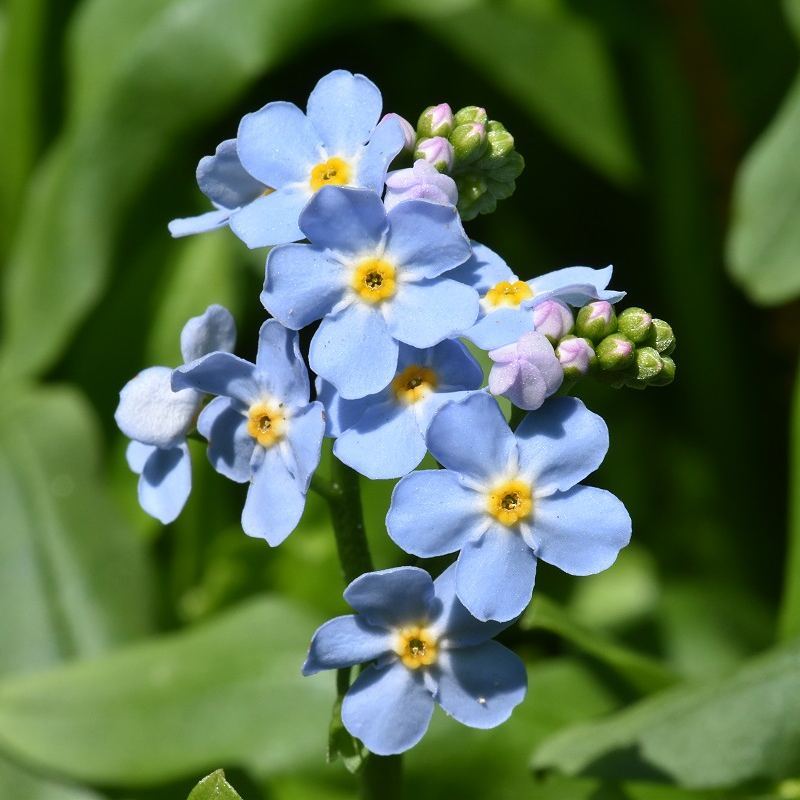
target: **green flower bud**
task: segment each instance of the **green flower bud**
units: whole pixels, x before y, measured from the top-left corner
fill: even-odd
[[[417,138],[427,138],[439,136],[448,138],[453,130],[453,115],[452,110],[447,103],[442,103],[434,106],[430,106],[423,111],[417,124]]]
[[[637,383],[650,384],[661,372],[663,368],[663,361],[658,351],[651,347],[644,346],[637,349],[635,355],[633,369],[631,376],[631,380]]]
[[[662,364],[662,368],[658,375],[649,380],[650,385],[655,386],[666,386],[673,382],[675,378],[676,366],[674,360],[668,356],[661,356]]]
[[[654,318],[649,332],[647,338],[646,343],[654,348],[663,355],[669,355],[674,351],[676,343],[675,337],[671,326],[666,322],[660,319]]]
[[[642,308],[632,307],[623,311],[618,318],[618,330],[624,334],[636,344],[642,344],[647,338],[652,327],[652,316]]]
[[[600,300],[590,303],[580,309],[576,318],[575,335],[597,342],[602,339],[617,331],[617,318],[613,307],[609,302]]]
[[[482,123],[474,122],[461,124],[455,128],[450,136],[450,141],[454,149],[456,167],[474,162],[482,156],[488,145],[486,128]]]
[[[484,108],[473,106],[467,106],[456,112],[453,118],[453,126],[456,127],[463,124],[476,122],[485,125],[488,121],[488,116]]]
[[[618,333],[614,333],[601,340],[595,349],[600,368],[605,371],[619,371],[625,369],[633,363],[635,358],[635,345],[625,335]]]

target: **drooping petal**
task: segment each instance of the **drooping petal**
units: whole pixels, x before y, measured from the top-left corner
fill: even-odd
[[[610,492],[593,487],[578,485],[565,492],[561,492],[536,500],[530,540],[536,555],[543,560],[573,575],[595,574],[611,566],[622,548],[629,543],[632,526],[630,516],[621,501]]]
[[[287,437],[287,442],[291,452],[291,456],[287,461],[294,476],[300,483],[302,487],[308,488],[311,478],[319,464],[321,453],[321,447],[325,426],[323,405],[316,401],[303,407],[291,417]]]
[[[187,444],[184,442],[177,446],[167,449],[155,448],[145,463],[138,484],[138,496],[141,507],[149,514],[165,524],[171,523],[177,518],[184,506],[191,491],[191,460]]]
[[[230,353],[214,352],[172,371],[172,386],[174,390],[189,388],[205,393],[230,397],[248,406],[260,398],[261,392],[254,365]]]
[[[483,381],[483,372],[481,366],[469,351],[467,347],[457,340],[445,340],[436,345],[428,351],[430,357],[428,363],[435,372],[438,380],[437,391],[454,391],[479,388]]]
[[[626,293],[605,289],[612,277],[613,268],[610,266],[603,269],[595,269],[587,267],[569,267],[551,272],[528,281],[536,296],[541,299],[545,296],[554,297],[572,306],[580,307],[594,300],[600,299],[613,303],[619,302]]]
[[[495,641],[488,641],[476,646],[444,651],[440,659],[441,668],[436,699],[445,712],[463,724],[476,728],[486,729],[495,727],[509,718],[514,708],[524,699],[527,688],[527,675],[523,662],[514,652]]]
[[[353,74],[344,70],[334,70],[319,80],[308,99],[307,116],[319,135],[329,155],[351,156],[367,141],[378,122],[382,107],[381,93],[372,81],[360,74]]]
[[[182,357],[185,363],[192,361],[214,351],[232,352],[235,346],[236,336],[236,330],[235,321],[231,313],[221,305],[213,304],[207,308],[203,314],[189,319],[182,329],[180,340]]]
[[[502,258],[488,247],[472,240],[472,255],[463,265],[455,269],[448,277],[462,282],[474,288],[482,297],[490,288],[503,281],[512,281],[516,279],[511,269]]]
[[[434,278],[464,263],[470,256],[472,251],[455,207],[422,200],[410,200],[397,205],[388,213],[389,229],[385,257],[405,271],[419,277]]]
[[[352,615],[346,615],[329,620],[316,631],[311,642],[307,658],[302,668],[303,675],[309,676],[323,670],[343,668],[372,661],[392,649],[392,635],[388,630],[370,625],[363,619]]]
[[[133,440],[129,442],[126,451],[126,460],[131,471],[137,474],[141,474],[147,460],[157,447]]]
[[[214,155],[201,158],[197,168],[196,175],[199,188],[214,204],[226,209],[235,209],[247,204],[264,192],[265,185],[251,176],[243,167],[238,156],[235,138],[221,142],[216,149]]]
[[[310,394],[310,383],[307,369],[300,352],[298,332],[288,329],[275,319],[268,319],[260,327],[256,366],[259,382],[274,397],[291,406],[307,404]]]
[[[310,190],[293,186],[279,189],[267,195],[259,197],[237,211],[231,216],[230,229],[251,249],[298,241],[304,237],[298,222],[299,216],[310,195]]]
[[[379,755],[390,755],[403,752],[411,748],[422,738],[428,727],[434,708],[433,697],[425,685],[421,671],[408,670],[399,660],[385,667],[371,666],[361,673],[345,696],[342,707],[342,720],[347,730],[354,736],[361,740],[370,751]]]
[[[387,322],[392,335],[400,341],[418,348],[430,347],[442,341],[459,335],[472,326],[478,314],[479,306],[477,294],[467,286],[444,277],[401,284],[387,308]]]
[[[231,209],[216,209],[196,216],[172,219],[168,224],[168,229],[172,237],[178,238],[214,230],[227,225],[232,213]]]
[[[414,567],[399,567],[364,574],[352,581],[344,593],[344,600],[371,625],[386,628],[422,623],[428,619],[434,595],[433,581],[427,571]]]
[[[395,487],[386,520],[388,534],[396,544],[408,553],[422,557],[434,557],[457,551],[473,538],[479,537],[487,525],[484,505],[480,494],[465,487],[454,472],[447,470],[422,470],[407,475]]]
[[[495,524],[481,538],[465,543],[458,558],[456,581],[458,597],[467,609],[479,620],[509,621],[519,616],[531,600],[536,572],[536,556],[518,531]]]
[[[344,399],[354,399],[376,393],[386,387],[395,375],[398,353],[398,344],[392,337],[380,312],[357,301],[334,315],[324,318],[311,342],[309,357],[310,365],[314,372],[335,386]]]
[[[357,166],[356,185],[369,189],[379,194],[382,192],[383,186],[389,166],[405,145],[405,134],[399,120],[392,118],[384,118],[373,131],[369,141],[362,150]]]
[[[525,334],[533,331],[533,317],[531,309],[521,308],[501,308],[486,314],[464,333],[464,336],[480,348],[486,350],[499,348],[516,341]]]
[[[229,479],[239,483],[246,483],[251,477],[250,464],[256,442],[248,432],[245,417],[231,405],[231,401],[225,397],[217,397],[202,411],[198,420],[198,430],[208,441],[207,456],[215,470]]]
[[[356,424],[367,409],[377,402],[381,402],[386,397],[385,392],[353,400],[345,400],[330,383],[318,377],[316,383],[317,398],[323,405],[325,409],[326,428],[325,435],[329,437],[338,437],[346,430]]]
[[[588,410],[580,399],[568,397],[552,397],[542,407],[526,416],[516,430],[521,470],[531,475],[537,492],[547,494],[557,489],[563,491],[575,485],[599,467],[608,449],[609,442],[607,425],[600,416]]]

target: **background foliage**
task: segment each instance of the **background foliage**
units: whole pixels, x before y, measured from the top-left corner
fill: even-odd
[[[796,78],[800,2],[732,0],[273,0],[3,0],[0,4],[0,264],[2,272],[0,380],[0,796],[24,800],[183,799],[200,776],[221,766],[246,800],[331,800],[353,796],[353,779],[340,764],[323,764],[333,689],[324,677],[302,680],[298,671],[310,634],[327,616],[344,610],[332,536],[320,503],[310,501],[302,526],[278,551],[244,537],[237,525],[242,490],[195,461],[196,489],[180,521],[163,529],[140,513],[112,416],[121,384],[148,363],[177,364],[179,327],[213,300],[230,306],[240,321],[241,354],[250,356],[263,312],[257,300],[264,253],[249,253],[225,230],[186,242],[169,239],[166,221],[205,207],[192,179],[197,159],[234,134],[238,117],[272,99],[303,101],[316,80],[334,66],[365,72],[381,86],[387,107],[413,119],[429,103],[483,104],[513,132],[528,168],[499,214],[470,223],[470,234],[504,254],[524,278],[567,264],[615,265],[615,287],[628,289],[631,301],[672,322],[679,338],[677,383],[643,393],[588,388],[583,398],[610,421],[613,448],[597,480],[626,500],[634,520],[634,541],[610,572],[577,581],[540,569],[533,607],[507,638],[530,664],[530,693],[509,724],[493,732],[469,731],[441,717],[406,762],[415,797],[655,800],[800,797],[800,498],[800,391],[790,398],[800,332],[800,84]],[[391,483],[364,485],[370,538],[380,567],[401,563],[382,525]]]

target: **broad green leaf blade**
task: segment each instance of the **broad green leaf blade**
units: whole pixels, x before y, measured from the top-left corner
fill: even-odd
[[[0,686],[0,745],[15,757],[84,782],[141,787],[201,773],[219,765],[240,766],[264,775],[323,760],[333,687],[325,677],[303,678],[299,672],[315,625],[312,619],[286,602],[276,599],[259,599],[193,629],[120,650],[99,659],[77,663],[34,676],[10,680]]]
[[[796,775],[800,767],[800,640],[754,660],[726,679],[713,683],[672,689],[598,722],[585,723],[557,734],[540,746],[534,755],[533,766],[538,769],[551,768],[572,775],[596,775],[624,779],[636,778],[643,765],[685,787],[701,789],[726,787],[761,778],[782,779]],[[638,769],[631,758],[638,753]]]
[[[72,786],[58,784],[46,778],[28,773],[16,765],[4,759],[0,759],[0,797],[10,800],[100,800],[100,795],[88,789]]]
[[[800,362],[798,362],[790,424],[790,471],[788,495],[789,499],[789,551],[787,557],[786,574],[780,621],[780,635],[785,639],[800,636]]]
[[[190,794],[187,800],[242,800],[240,796],[227,781],[223,770],[217,770],[200,781]]]

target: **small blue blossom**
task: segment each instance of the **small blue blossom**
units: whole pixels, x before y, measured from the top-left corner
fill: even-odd
[[[343,596],[359,614],[337,617],[322,625],[314,635],[302,673],[306,675],[375,661],[361,672],[344,697],[341,714],[345,728],[375,754],[386,755],[404,752],[414,746],[427,730],[435,705],[466,726],[483,729],[492,728],[504,722],[526,694],[527,678],[524,666],[516,654],[491,639],[511,623],[480,622],[470,615],[456,597],[454,564],[433,581],[424,569],[403,567],[365,574],[349,584]]]
[[[173,391],[170,384],[172,371],[169,367],[157,366],[143,370],[122,389],[115,419],[122,432],[132,440],[126,452],[129,467],[140,476],[138,488],[140,506],[149,514],[166,524],[178,517],[191,491],[191,462],[185,437],[194,425],[202,405],[203,395],[192,389]],[[232,350],[235,343],[235,323],[230,313],[223,306],[212,305],[202,315],[188,320],[181,333],[181,351],[185,363],[214,350]]]
[[[585,267],[570,267],[557,270],[527,281],[521,281],[501,257],[484,245],[472,241],[473,251],[472,258],[448,276],[475,288],[481,297],[481,310],[476,324],[463,334],[479,347],[486,350],[497,348],[518,340],[521,335],[533,329],[532,308],[548,299],[556,299],[570,306],[580,307],[597,298],[616,304],[626,293],[606,289],[612,277],[613,268],[596,269]]]
[[[447,273],[470,258],[471,250],[455,208],[422,200],[406,200],[387,212],[377,193],[361,189],[326,187],[317,193],[300,215],[300,226],[311,244],[288,244],[274,248],[268,255],[262,303],[268,311],[290,329],[298,329],[323,319],[311,342],[309,359],[312,370],[334,386],[344,399],[357,399],[383,390],[397,373],[399,343],[422,349],[456,336],[473,324],[479,312],[477,291],[449,277]]]
[[[480,366],[461,342],[447,340],[423,351],[406,345],[400,345],[396,375],[387,388],[376,394],[355,400],[344,400],[332,385],[321,379],[317,380],[318,396],[325,406],[327,421],[327,435],[337,438],[332,452],[342,461],[367,477],[373,479],[398,478],[417,467],[426,452],[425,434],[433,416],[444,403],[462,398],[480,387],[484,375]]]
[[[578,484],[601,464],[609,445],[606,424],[575,398],[555,397],[525,417],[514,435],[493,398],[480,392],[461,401],[447,404],[435,415],[427,434],[428,450],[445,469],[415,472],[403,478],[395,488],[386,522],[390,537],[404,550],[419,557],[434,557],[458,551],[456,586],[459,599],[477,619],[510,620],[519,615],[531,600],[538,558],[574,575],[592,574],[608,568],[629,540],[632,522],[622,503],[608,491]]]
[[[256,363],[251,363],[226,352],[211,353],[175,371],[172,378],[173,390],[191,389],[216,395],[198,418],[198,431],[209,441],[208,456],[215,469],[233,481],[250,484],[242,516],[242,526],[246,534],[264,539],[272,546],[279,544],[295,529],[302,515],[311,478],[319,462],[325,415],[320,402],[309,403],[310,387],[308,373],[300,354],[297,334],[289,331],[274,320],[268,320],[261,326]]]

